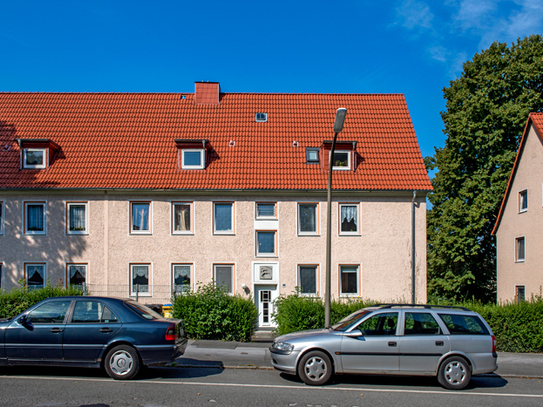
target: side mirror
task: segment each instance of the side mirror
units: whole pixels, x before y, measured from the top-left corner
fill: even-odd
[[[344,334],[344,336],[346,336],[352,338],[357,338],[363,336],[362,332],[358,329],[355,329],[351,331]]]
[[[33,331],[34,327],[32,323],[29,321],[28,320],[27,315],[23,315],[18,319],[18,323],[25,327],[26,328],[31,331]]]

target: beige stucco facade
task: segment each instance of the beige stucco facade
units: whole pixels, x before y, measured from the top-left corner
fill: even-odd
[[[262,285],[271,288],[273,298],[293,292],[299,284],[299,265],[317,265],[317,295],[323,295],[326,263],[326,194],[306,193],[302,196],[292,193],[232,194],[186,194],[157,191],[130,193],[116,191],[26,192],[2,192],[0,197],[4,210],[4,229],[0,239],[0,260],[2,264],[4,289],[9,289],[25,278],[25,263],[46,263],[46,282],[66,285],[68,263],[87,265],[86,283],[92,293],[100,295],[131,296],[130,266],[136,264],[149,265],[150,293],[139,294],[140,302],[168,303],[172,290],[172,266],[176,264],[191,265],[191,284],[193,289],[200,283],[210,282],[214,276],[214,265],[233,265],[233,292],[246,296],[255,294]],[[339,268],[343,265],[356,266],[358,271],[356,297],[381,301],[411,301],[412,279],[412,211],[414,207],[416,260],[416,302],[426,302],[426,210],[425,195],[419,193],[413,204],[413,191],[400,193],[381,193],[335,194],[332,205],[332,298],[340,297]],[[46,231],[42,236],[24,233],[24,202],[44,202],[46,210]],[[88,225],[86,233],[81,235],[68,234],[66,228],[67,206],[70,202],[86,202]],[[225,234],[213,233],[213,202],[232,202],[234,209],[234,232]],[[184,234],[174,234],[172,226],[172,202],[192,203],[192,232]],[[359,233],[352,235],[339,234],[339,203],[357,204],[359,216]],[[148,202],[150,210],[150,233],[131,233],[130,202]],[[317,203],[317,232],[304,236],[298,232],[298,203]],[[258,256],[256,246],[256,231],[270,231],[275,233],[275,255]],[[276,219],[256,219],[256,202],[276,203]],[[274,274],[268,280],[261,280],[257,270],[260,265],[271,265]]]
[[[543,159],[543,140],[532,123],[526,132],[523,146],[518,154],[516,171],[511,178],[509,192],[505,200],[500,223],[496,233],[497,241],[497,298],[500,302],[517,300],[517,295],[522,296],[523,290],[525,298],[529,299],[532,295],[541,295],[543,287],[543,252],[540,248],[543,241],[543,228],[541,222],[543,218],[543,193],[542,189]],[[524,239],[524,256],[519,256],[518,243]],[[522,208],[521,201],[527,197],[527,208]]]

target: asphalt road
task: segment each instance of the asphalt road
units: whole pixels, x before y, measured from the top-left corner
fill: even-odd
[[[27,367],[4,368],[0,368],[0,406],[20,407],[99,407],[142,406],[146,407],[183,406],[286,406],[290,407],[373,406],[427,406],[446,405],[493,406],[543,406],[543,379],[504,378],[499,376],[488,376],[474,377],[468,388],[462,391],[451,391],[441,388],[434,378],[375,376],[337,376],[332,384],[321,387],[307,386],[292,376],[284,375],[272,370],[201,368],[148,368],[136,380],[124,382],[111,380],[102,371],[95,369],[82,369]]]

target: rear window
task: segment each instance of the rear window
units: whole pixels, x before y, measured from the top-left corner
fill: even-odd
[[[484,324],[478,316],[467,315],[451,314],[438,314],[446,325],[450,333],[454,335],[488,335],[488,331]]]
[[[143,318],[149,320],[162,319],[163,317],[159,314],[148,307],[144,305],[134,301],[125,301],[125,305],[130,309]]]

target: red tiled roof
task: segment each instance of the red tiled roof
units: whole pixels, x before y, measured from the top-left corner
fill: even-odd
[[[501,204],[500,208],[492,233],[494,235],[496,234],[500,224],[510,192],[512,185],[520,160],[522,154],[521,153],[524,147],[531,123],[534,125],[538,133],[543,137],[543,113],[536,113],[532,112],[529,116],[527,121],[515,160],[509,179],[505,194]]]
[[[404,96],[400,94],[284,94],[220,93],[220,104],[195,104],[195,95],[191,93],[0,93],[0,188],[79,188],[212,189],[287,190],[292,189],[327,190],[327,172],[319,165],[306,165],[305,147],[320,147],[324,140],[333,139],[333,124],[337,108],[346,107],[348,111],[343,132],[337,137],[341,140],[357,141],[356,151],[359,155],[356,171],[334,171],[333,189],[358,190],[432,190],[431,184],[424,165]],[[60,146],[50,167],[44,170],[20,170],[20,151],[16,139],[49,139]],[[175,139],[208,139],[211,146],[210,160],[205,170],[181,170],[178,166],[178,152]],[[254,122],[257,111],[268,114],[268,122]]]

